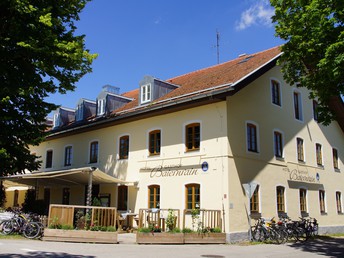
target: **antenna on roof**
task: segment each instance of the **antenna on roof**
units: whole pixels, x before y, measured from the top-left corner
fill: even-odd
[[[220,34],[218,30],[216,30],[216,36],[217,42],[216,46],[217,50],[217,64],[219,64],[219,48]]]

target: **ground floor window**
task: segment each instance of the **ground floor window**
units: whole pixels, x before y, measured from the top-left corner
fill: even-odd
[[[160,186],[158,185],[150,185],[152,186],[148,186],[148,201],[149,199],[148,207],[151,208],[159,208],[160,206]]]
[[[321,213],[325,213],[326,212],[325,205],[325,191],[323,190],[319,190],[319,197],[320,211]]]
[[[198,184],[189,184],[185,186],[186,204],[186,209],[200,209],[200,185]]]
[[[278,213],[285,213],[285,188],[281,186],[279,186],[276,188],[277,204],[277,209]]]
[[[250,200],[250,209],[251,213],[259,213],[259,185],[257,185],[255,190],[254,191]]]
[[[307,213],[307,200],[306,202],[307,190],[305,189],[301,189],[299,190],[300,204],[300,209],[301,213]]]
[[[339,213],[343,213],[342,207],[342,203],[341,192],[337,191],[336,194],[336,198],[337,212]]]
[[[120,210],[124,211],[128,210],[127,202],[128,196],[128,187],[124,185],[120,185],[122,186],[118,186],[118,194],[117,205],[117,209]]]

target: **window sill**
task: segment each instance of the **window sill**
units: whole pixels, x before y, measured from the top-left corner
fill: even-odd
[[[344,212],[337,212],[338,215],[344,216]]]
[[[285,161],[284,157],[279,157],[275,156],[275,158],[277,161],[281,161],[284,162]]]
[[[305,164],[307,163],[303,160],[298,160],[298,163],[301,164]]]
[[[286,212],[278,212],[278,217],[281,218],[287,218],[288,216]]]
[[[307,217],[309,217],[309,213],[307,212],[301,212],[301,216],[302,218]]]
[[[338,173],[340,173],[341,172],[339,168],[334,168],[334,171]]]
[[[327,214],[327,212],[322,212],[319,214],[326,216]]]
[[[324,165],[317,164],[318,169],[320,169],[324,170]]]
[[[251,211],[251,215],[250,215],[252,219],[257,219],[261,218],[262,215],[260,214],[262,213]]]

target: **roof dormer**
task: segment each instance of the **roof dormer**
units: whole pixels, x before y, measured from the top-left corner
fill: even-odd
[[[97,98],[97,116],[107,115],[114,111],[114,110],[118,109],[124,105],[132,100],[133,99],[129,98],[119,95],[119,88],[114,86],[109,85],[105,85],[100,93]]]
[[[85,99],[83,99],[83,98],[78,101],[76,110],[75,115],[75,119],[77,122],[86,120],[88,118],[96,115],[96,103],[97,102]]]
[[[160,80],[148,75],[146,75],[139,83],[139,102],[141,105],[150,103],[151,102],[161,97],[175,89],[179,87],[179,86]]]
[[[67,125],[75,120],[75,111],[76,110],[63,107],[60,107],[54,111],[53,118],[53,127],[54,129],[60,127]]]

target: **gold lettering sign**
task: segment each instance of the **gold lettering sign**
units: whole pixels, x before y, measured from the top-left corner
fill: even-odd
[[[154,168],[144,168],[140,169],[140,172],[149,172],[150,174],[150,178],[169,177],[190,176],[194,176],[198,175],[198,170],[197,166],[187,166],[183,167],[180,165],[177,165],[173,166],[158,166]]]
[[[282,170],[284,170],[288,172],[289,174],[289,179],[293,181],[297,181],[310,183],[314,183],[317,181],[315,176],[311,176],[308,171],[304,171],[295,169],[291,170],[288,168],[286,168]]]

